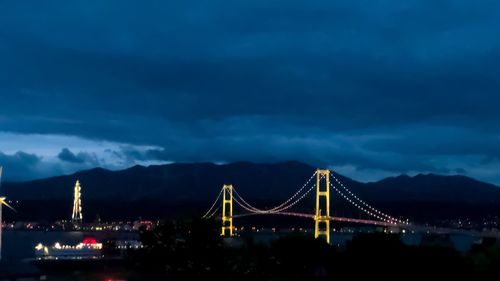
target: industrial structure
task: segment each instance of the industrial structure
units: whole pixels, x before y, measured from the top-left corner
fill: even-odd
[[[74,195],[73,208],[72,217],[71,221],[74,223],[81,223],[83,219],[82,211],[81,192],[81,186],[79,180],[77,180],[74,187]]]

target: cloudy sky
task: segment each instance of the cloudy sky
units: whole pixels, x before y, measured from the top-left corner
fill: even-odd
[[[358,180],[369,181],[403,173],[463,174],[500,185],[500,2],[495,0],[376,0],[278,1],[274,0],[210,1],[100,1],[34,1],[0,1],[0,165],[5,166],[5,180],[25,180],[67,173],[98,166],[117,170],[137,164],[207,161],[222,163],[237,161],[271,162],[297,160],[323,167],[329,167]]]

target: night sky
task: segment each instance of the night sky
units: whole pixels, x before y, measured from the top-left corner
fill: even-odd
[[[219,163],[238,161],[269,162],[296,160],[320,167],[328,167],[362,182],[405,173],[463,174],[500,185],[500,1],[441,0],[291,1],[256,0],[246,1],[153,1],[36,1],[0,1],[0,165],[5,166],[5,180],[24,180],[56,175],[99,166],[117,170],[138,164],[209,161]]]

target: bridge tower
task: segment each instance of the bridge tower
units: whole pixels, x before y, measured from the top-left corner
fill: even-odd
[[[314,219],[315,221],[315,239],[321,236],[325,238],[326,241],[329,245],[330,241],[330,181],[330,171],[318,169],[316,175],[316,211]],[[326,185],[322,188],[321,184],[323,183]]]
[[[231,185],[224,185],[223,188],[222,212],[222,219],[221,236],[225,236],[227,232],[225,231],[229,231],[229,236],[233,236],[233,186]]]
[[[75,223],[81,223],[82,221],[82,214],[81,195],[81,189],[80,182],[77,180],[75,184],[74,191],[74,199],[72,217],[72,222]]]

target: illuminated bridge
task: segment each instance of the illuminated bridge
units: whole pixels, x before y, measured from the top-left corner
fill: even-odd
[[[357,196],[335,176],[331,171],[318,169],[313,174],[297,191],[281,204],[271,208],[261,209],[256,207],[249,203],[241,196],[233,185],[224,185],[209,210],[204,214],[203,218],[210,218],[217,217],[221,208],[220,218],[222,222],[221,233],[222,236],[233,236],[234,232],[233,219],[253,215],[278,215],[307,218],[315,220],[315,238],[323,237],[330,244],[330,221],[356,223],[383,226],[408,226],[409,222],[389,215],[375,208]],[[330,192],[332,191],[338,194],[349,203],[363,213],[366,214],[373,219],[360,219],[332,216],[330,214]],[[315,191],[316,202],[314,214],[293,212],[291,208],[311,194],[314,189]],[[233,215],[233,202],[243,209],[244,213]]]

